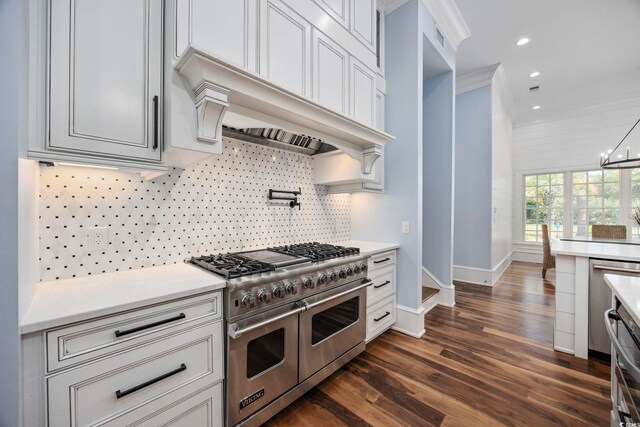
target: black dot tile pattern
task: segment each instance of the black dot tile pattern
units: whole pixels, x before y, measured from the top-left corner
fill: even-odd
[[[40,280],[44,281],[70,278],[181,262],[193,256],[248,250],[313,241],[328,242],[350,239],[351,195],[329,195],[326,187],[313,185],[313,164],[310,156],[225,138],[223,153],[185,169],[172,168],[168,173],[153,180],[145,181],[138,175],[119,171],[73,167],[40,167]],[[303,191],[299,199],[303,209],[291,209],[286,202],[268,201],[268,189],[295,190],[300,187]],[[108,227],[108,248],[104,251],[87,251],[86,231],[93,227]]]

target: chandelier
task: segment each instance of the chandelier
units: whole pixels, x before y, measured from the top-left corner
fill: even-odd
[[[633,157],[630,155],[631,147],[627,145],[626,148],[626,154],[618,151],[619,148],[640,122],[640,118],[616,146],[613,150],[609,150],[605,153],[600,153],[600,167],[603,169],[627,169],[640,168],[640,152],[637,156]]]

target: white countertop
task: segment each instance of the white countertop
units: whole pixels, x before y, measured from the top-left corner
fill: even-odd
[[[576,241],[568,241],[554,240],[551,245],[551,253],[557,255],[564,255],[582,257],[609,259],[615,260],[640,261],[640,245],[621,244],[611,243],[603,243]]]
[[[370,255],[399,248],[401,246],[398,244],[378,242],[374,242],[354,240],[346,240],[348,241],[335,242],[334,244],[342,246],[353,247],[359,248],[361,253]]]
[[[152,267],[64,280],[45,282],[40,283],[24,318],[21,323],[21,333],[25,334],[130,309],[223,288],[226,284],[224,280],[193,265],[181,264]]]
[[[614,293],[633,318],[636,323],[640,324],[640,277],[616,275],[614,274],[605,274],[604,279]]]

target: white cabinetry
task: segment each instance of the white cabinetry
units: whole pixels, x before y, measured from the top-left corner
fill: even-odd
[[[368,47],[375,50],[375,29],[376,0],[351,0],[351,33],[355,36]]]
[[[141,168],[158,169],[161,156],[162,77],[162,0],[115,0],[106,2],[97,0],[57,0],[48,2],[50,28],[48,36],[48,61],[47,137],[30,148],[30,156],[43,160],[76,161],[129,166],[145,164]]]
[[[23,338],[23,351],[28,352],[32,366],[25,366],[26,372],[42,372],[44,393],[41,407],[31,406],[30,420],[47,419],[48,426],[91,425],[157,425],[163,423],[182,425],[223,426],[223,406],[222,383],[224,375],[224,348],[221,291],[215,291],[82,322],[31,334]],[[39,410],[42,416],[34,415]]]
[[[188,46],[192,44],[232,63],[253,71],[257,71],[257,34],[258,0],[175,0],[175,57],[179,56]]]
[[[346,115],[348,111],[349,64],[349,57],[347,52],[341,47],[315,28],[313,34],[313,80],[314,84],[313,99],[319,103],[336,111]]]
[[[368,126],[374,127],[375,123],[376,99],[376,73],[361,62],[352,57],[350,67],[351,89],[351,116],[356,120]]]
[[[368,276],[374,283],[367,288],[367,328],[366,341],[369,342],[380,334],[388,329],[396,322],[396,250],[373,254],[369,261],[368,268]]]
[[[311,25],[290,8],[280,1],[263,1],[261,6],[260,43],[260,72],[270,80],[293,92],[310,97],[311,93]]]

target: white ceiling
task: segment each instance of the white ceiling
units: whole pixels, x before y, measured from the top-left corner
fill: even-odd
[[[571,107],[628,95],[640,95],[640,0],[455,0],[472,34],[459,45],[457,57],[457,74],[461,75],[497,63],[503,63],[505,73],[516,103],[519,122],[535,120],[537,115],[566,110]],[[530,44],[520,47],[514,44],[521,37],[531,38]],[[529,87],[538,84],[542,87],[537,93],[529,94]],[[533,71],[540,71],[541,75],[535,79],[528,76]],[[533,105],[542,105],[540,110],[532,111]]]

